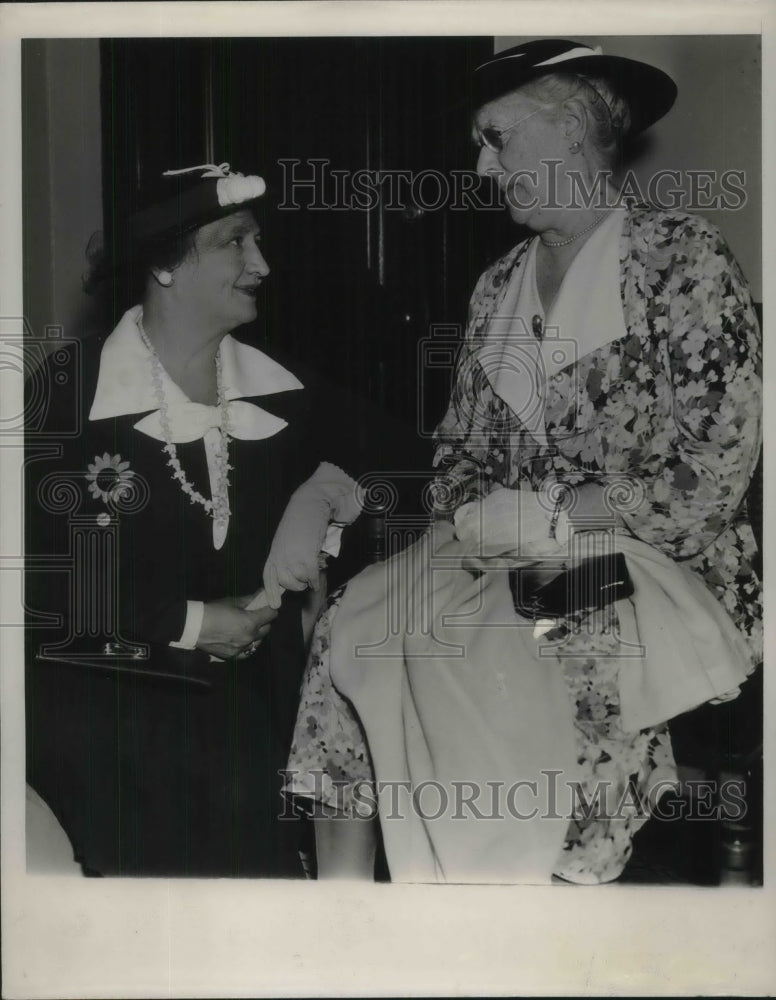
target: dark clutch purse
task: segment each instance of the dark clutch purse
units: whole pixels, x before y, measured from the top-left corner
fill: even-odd
[[[515,609],[522,616],[532,619],[539,617],[556,618],[568,616],[576,612],[598,610],[618,600],[629,597],[633,594],[634,588],[622,552],[587,559],[571,569],[562,572],[549,582],[537,587],[533,586],[531,571],[519,570],[509,572],[509,581]]]

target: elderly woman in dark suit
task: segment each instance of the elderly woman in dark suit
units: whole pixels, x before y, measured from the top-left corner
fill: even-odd
[[[69,358],[51,360],[52,404],[37,437],[52,445],[41,454],[31,449],[27,466],[28,780],[59,817],[85,870],[97,874],[301,875],[296,839],[299,824],[278,821],[283,808],[276,774],[287,752],[304,652],[302,621],[304,589],[317,582],[321,549],[335,550],[333,522],[350,523],[358,512],[350,478],[335,464],[347,450],[345,429],[326,426],[333,401],[317,398],[315,385],[231,333],[257,316],[257,293],[270,272],[262,248],[258,210],[265,187],[263,179],[208,165],[163,175],[119,235],[118,256],[140,295],[108,337],[85,340]],[[265,563],[272,592],[268,598],[260,583]],[[285,511],[284,528],[271,545]]]

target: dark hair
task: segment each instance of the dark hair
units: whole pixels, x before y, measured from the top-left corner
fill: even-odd
[[[104,294],[114,321],[128,308],[142,299],[149,276],[153,270],[173,270],[194,251],[197,231],[203,226],[238,211],[248,210],[257,215],[258,202],[266,187],[261,177],[230,173],[227,163],[205,174],[206,165],[193,171],[153,174],[140,186],[129,192],[119,218],[114,221],[115,212],[109,216],[107,239],[101,248],[93,237],[87,249],[89,272],[83,279],[84,290],[91,294]]]
[[[86,253],[89,272],[83,276],[82,287],[87,294],[105,298],[111,313],[109,320],[115,324],[126,309],[142,301],[149,275],[156,269],[172,271],[191,255],[196,253],[196,236],[206,222],[180,231],[172,231],[140,240],[133,239],[130,224],[126,222],[122,231],[114,234],[113,239],[104,245],[100,234],[95,234],[89,242]],[[230,211],[224,211],[222,218],[237,211],[250,211],[259,222],[259,204],[254,202],[236,206]]]
[[[133,247],[125,269],[126,290],[133,302],[138,302],[142,298],[149,275],[155,269],[172,271],[182,263],[195,249],[198,227],[182,232],[174,232],[140,242]]]
[[[153,269],[174,270],[194,250],[197,228],[185,232],[169,234],[139,243],[134,243],[127,234],[115,234],[114,239],[105,246],[102,233],[95,233],[90,240],[86,252],[88,270],[82,279],[82,287],[87,294],[97,297],[107,296],[111,303],[116,319],[128,308],[142,299],[148,278]]]

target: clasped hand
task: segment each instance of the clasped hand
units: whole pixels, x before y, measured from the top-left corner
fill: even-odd
[[[244,597],[222,599],[205,603],[203,619],[199,637],[196,644],[197,648],[222,659],[227,659],[250,655],[267,635],[278,612],[268,607],[263,607],[256,610],[247,610],[248,605],[254,600],[255,595],[248,595]]]

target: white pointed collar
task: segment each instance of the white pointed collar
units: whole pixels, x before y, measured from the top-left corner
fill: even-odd
[[[103,345],[95,394],[88,420],[96,420],[157,410],[158,403],[149,374],[149,353],[140,335],[138,320],[142,315],[142,306],[135,306],[128,310]],[[303,388],[302,383],[290,372],[262,352],[227,335],[221,342],[219,349],[225,398],[229,400],[266,395]],[[171,379],[165,378],[165,393],[168,403],[188,402],[186,395]]]
[[[487,333],[478,354],[478,359],[495,392],[512,410],[531,433],[544,433],[548,379],[605,344],[623,338],[627,333],[620,290],[620,244],[626,212],[619,208],[612,211],[593,233],[569,266],[549,313],[545,315],[537,287],[536,258],[539,238],[533,240],[518,267],[514,269],[495,312],[489,319]],[[534,326],[538,322],[542,336],[538,340]]]

